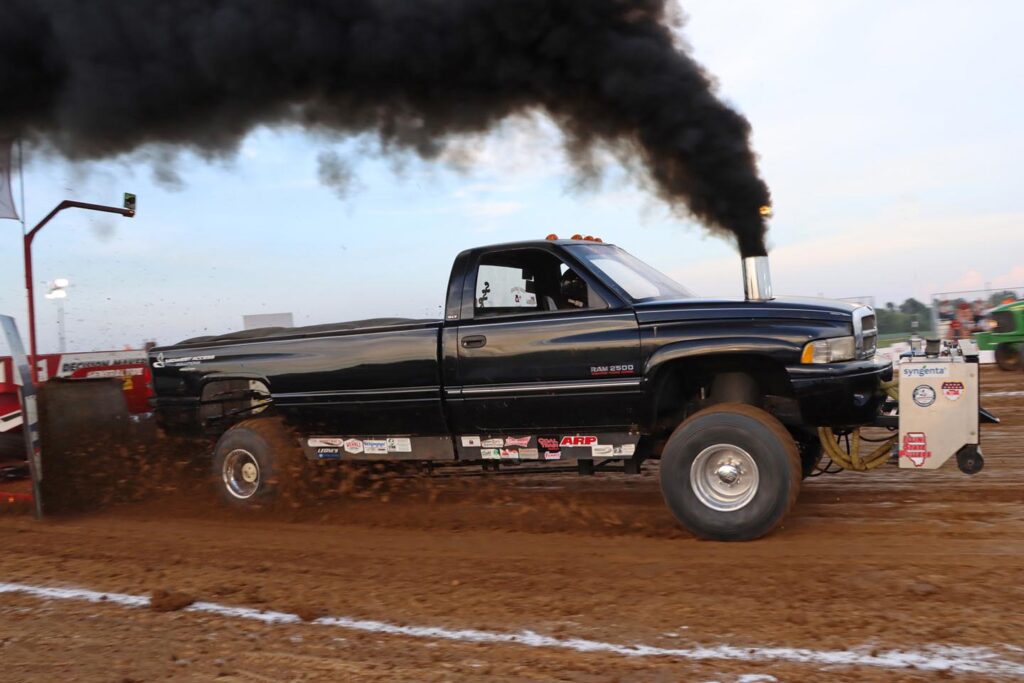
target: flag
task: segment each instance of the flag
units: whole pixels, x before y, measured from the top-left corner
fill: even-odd
[[[12,166],[12,143],[0,141],[0,219],[19,219],[11,190]]]

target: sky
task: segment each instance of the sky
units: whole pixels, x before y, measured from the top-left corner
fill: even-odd
[[[510,120],[486,137],[462,141],[447,158],[434,162],[379,157],[369,139],[324,140],[295,129],[257,129],[246,139],[235,159],[211,161],[185,155],[174,166],[181,183],[160,182],[146,161],[121,160],[77,166],[27,153],[24,175],[28,224],[32,225],[63,198],[120,205],[124,190],[138,194],[136,218],[66,210],[38,235],[34,249],[40,351],[57,351],[56,302],[42,298],[47,282],[62,277],[72,281],[65,307],[68,350],[80,351],[119,348],[241,329],[244,314],[292,312],[298,325],[385,316],[439,317],[452,258],[461,250],[484,244],[578,233],[597,235],[630,251],[703,296],[741,296],[740,261],[733,245],[672,214],[610,161],[599,185],[580,188],[560,150],[558,130],[540,115]],[[992,0],[978,3],[902,0],[898,2],[687,0],[681,38],[717,82],[719,95],[750,119],[761,170],[774,195],[769,244],[776,294],[872,298],[879,305],[943,291],[1024,285],[1024,209],[1018,203],[1024,183],[1024,64],[1018,46],[1024,3]],[[20,223],[0,220],[0,313],[15,315],[24,334],[26,324]],[[335,151],[352,167],[353,179],[342,193],[319,182],[317,157]]]

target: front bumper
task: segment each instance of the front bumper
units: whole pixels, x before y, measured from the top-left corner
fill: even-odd
[[[809,426],[827,426],[834,427],[864,425],[873,421],[884,398],[880,383],[891,379],[893,374],[891,361],[877,355],[873,359],[827,364],[804,364],[786,367],[800,410],[802,423]]]

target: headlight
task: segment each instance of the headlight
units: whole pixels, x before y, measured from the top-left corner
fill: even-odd
[[[856,356],[855,351],[856,345],[854,336],[847,336],[818,340],[806,344],[801,355],[801,362],[806,364],[815,363],[831,363],[835,362],[853,360]]]

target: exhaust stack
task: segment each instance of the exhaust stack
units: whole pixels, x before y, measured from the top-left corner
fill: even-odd
[[[768,257],[764,256],[743,257],[742,262],[744,286],[744,293],[746,301],[767,301],[773,299],[772,285]]]

